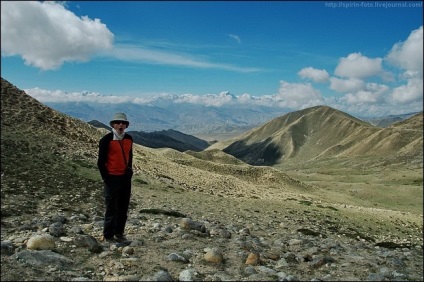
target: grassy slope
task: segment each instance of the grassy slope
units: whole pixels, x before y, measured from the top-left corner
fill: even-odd
[[[160,207],[174,207],[182,212],[196,214],[198,218],[215,215],[228,222],[238,217],[266,220],[275,216],[288,218],[292,222],[308,220],[323,228],[327,225],[345,226],[337,229],[347,232],[352,228],[352,236],[359,233],[376,236],[382,235],[408,239],[410,234],[422,238],[422,199],[413,192],[410,197],[397,197],[398,207],[391,206],[382,196],[395,198],[399,191],[395,189],[387,189],[386,193],[371,193],[366,184],[382,173],[395,177],[391,170],[362,170],[355,164],[355,172],[346,168],[352,164],[330,161],[308,166],[280,168],[301,180],[318,185],[309,188],[298,181],[270,168],[255,168],[238,162],[222,153],[210,156],[210,152],[191,154],[184,154],[171,150],[157,150],[136,146],[135,151],[136,174],[134,180],[134,197],[131,204],[135,207],[145,206],[147,200]],[[84,123],[48,109],[25,97],[5,97],[2,87],[2,130],[1,134],[2,204],[2,218],[19,216],[31,218],[40,204],[47,205],[58,211],[76,211],[101,215],[103,210],[101,181],[95,164],[98,140],[103,134]],[[422,190],[422,178],[409,176],[392,179],[383,177],[380,184],[387,185],[405,180]],[[359,185],[364,192],[355,195],[349,188],[359,191]],[[387,211],[386,207],[403,212]],[[417,207],[421,204],[421,214]],[[400,221],[403,228],[398,229]],[[405,209],[413,213],[404,213]]]

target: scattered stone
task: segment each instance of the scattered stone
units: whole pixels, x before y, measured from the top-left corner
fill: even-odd
[[[176,261],[180,262],[187,263],[188,261],[185,257],[175,253],[170,253],[172,254],[168,255],[168,259],[171,261]]]
[[[256,253],[252,252],[251,254],[250,252],[246,260],[245,264],[250,265],[257,265],[259,263],[260,257],[259,253]]]
[[[288,221],[283,225],[276,221],[256,222],[252,219],[239,219],[234,223],[225,224],[205,218],[198,221],[187,217],[179,218],[161,213],[157,214],[151,213],[141,217],[134,211],[129,216],[126,232],[132,239],[129,245],[114,243],[99,242],[97,238],[102,238],[102,225],[95,225],[99,218],[94,216],[81,221],[82,216],[68,216],[66,222],[67,230],[74,230],[71,236],[55,237],[40,230],[19,230],[20,221],[8,222],[6,232],[2,231],[2,238],[8,233],[7,240],[2,239],[2,264],[13,262],[13,267],[19,269],[19,273],[27,272],[44,279],[75,281],[272,281],[324,281],[341,280],[364,281],[422,281],[423,254],[421,245],[413,246],[407,242],[377,244],[373,241],[345,236],[341,233],[335,234],[321,230],[319,236],[310,232],[298,230],[313,230],[313,224],[292,222]],[[31,221],[40,223],[44,221],[41,217]],[[87,235],[78,231],[86,229]],[[391,242],[386,239],[379,242]]]
[[[14,247],[12,243],[13,242],[7,241],[1,241],[1,254],[4,255],[2,254],[8,255],[12,255],[14,252]]]
[[[44,234],[42,235],[36,235],[30,238],[27,243],[27,249],[32,250],[51,250],[55,248],[55,242],[54,237],[48,234]]]
[[[50,250],[42,250],[38,251],[32,250],[25,250],[15,254],[11,256],[11,259],[17,260],[17,261],[31,266],[38,267],[44,267],[48,265],[63,268],[69,268],[73,266],[73,261],[65,256],[61,255]]]
[[[207,251],[204,256],[204,258],[207,262],[216,263],[221,263],[223,260],[223,256],[221,251],[217,249],[212,248],[212,249],[207,250]]]
[[[103,251],[103,248],[99,243],[93,236],[89,235],[77,235],[74,240],[75,243],[77,247],[87,248],[90,252],[97,253],[101,253],[99,252]]]
[[[198,273],[195,269],[191,268],[189,269],[183,270],[179,275],[179,281],[196,281],[198,274]]]
[[[197,221],[194,221],[189,218],[183,218],[182,220],[181,218],[180,224],[181,228],[187,230],[192,230],[199,231],[203,233],[207,232],[206,231],[206,228],[204,224]]]
[[[72,242],[73,240],[73,239],[69,237],[65,237],[63,236],[59,238],[61,240],[59,241],[68,242]]]

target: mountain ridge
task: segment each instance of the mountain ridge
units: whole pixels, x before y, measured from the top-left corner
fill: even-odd
[[[222,142],[217,142],[206,149],[220,149],[252,165],[274,165],[285,162],[302,162],[331,157],[357,157],[363,155],[375,155],[381,157],[389,157],[396,154],[400,157],[404,155],[417,155],[417,161],[422,154],[422,112],[408,119],[392,125],[386,128],[379,128],[345,113],[327,106],[317,106],[302,110],[289,113],[276,118],[271,121],[233,138]],[[410,123],[413,130],[407,128]],[[401,151],[401,147],[410,148]]]
[[[61,112],[88,122],[92,120],[97,120],[103,123],[107,124],[110,118],[108,113],[119,112],[125,112],[130,120],[131,124],[132,130],[148,132],[166,130],[171,129],[195,136],[214,136],[214,133],[227,134],[238,134],[262,123],[287,111],[280,109],[270,109],[266,107],[257,106],[253,108],[247,107],[249,106],[236,108],[228,106],[219,107],[209,106],[201,106],[189,103],[175,103],[171,101],[163,100],[159,100],[152,104],[136,104],[130,103],[110,104],[106,104],[82,102],[67,102],[63,103],[55,102],[45,102],[44,104]]]
[[[204,140],[172,129],[167,129],[169,130],[164,130],[151,132],[137,131],[127,130],[126,132],[132,136],[135,143],[148,147],[153,148],[171,148],[183,152],[188,150],[197,151],[201,151],[208,147],[211,143]],[[103,123],[96,120],[93,120],[87,123],[98,128],[102,128],[110,131],[111,127],[106,125]]]
[[[251,105],[247,103],[242,104],[238,103],[236,108],[231,102],[235,99],[233,94],[224,92],[219,95],[208,95],[216,97],[227,97],[231,100],[229,104],[221,105],[209,104],[211,105],[200,105],[186,101],[184,96],[173,95],[153,97],[148,102],[142,104],[126,103],[118,103],[114,104],[89,102],[45,102],[44,104],[59,111],[87,122],[94,120],[107,124],[109,119],[108,113],[125,111],[131,122],[131,130],[149,132],[171,129],[207,140],[224,140],[235,136],[269,121],[275,118],[293,111],[289,109],[267,106]],[[414,114],[410,113],[393,116],[358,118],[373,125],[380,127],[387,127],[395,122],[404,120]]]
[[[155,149],[134,144],[134,175],[126,235],[133,243],[125,248],[106,244],[101,237],[104,214],[103,184],[96,165],[99,139],[109,130],[102,128],[96,128],[85,122],[45,106],[2,79],[1,84],[1,200],[2,281],[63,280],[123,281],[184,280],[190,270],[193,274],[189,280],[209,281],[224,280],[242,280],[269,281],[277,279],[296,280],[383,280],[398,281],[399,277],[415,281],[422,279],[422,177],[415,170],[390,168],[382,164],[372,175],[373,170],[339,169],[341,163],[336,161],[337,171],[330,167],[295,168],[296,177],[289,176],[289,171],[265,166],[251,166],[218,149],[197,152],[191,151],[181,152],[168,148]],[[421,123],[418,119],[416,124],[405,123],[394,127],[413,129]],[[307,178],[316,176],[327,181],[322,185]],[[339,172],[342,178],[351,177],[346,184],[337,180]],[[211,249],[214,253],[221,261],[210,260]],[[36,249],[34,242],[46,242]],[[253,256],[259,260],[251,264]]]

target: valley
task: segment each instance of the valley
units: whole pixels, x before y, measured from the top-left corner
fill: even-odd
[[[282,123],[266,124],[261,130],[268,135],[261,135],[257,129],[216,143],[206,150],[181,152],[168,148],[150,148],[138,144],[134,146],[134,166],[133,191],[126,234],[134,243],[127,249],[105,245],[101,238],[104,208],[101,179],[96,164],[99,140],[107,130],[100,129],[43,105],[2,79],[1,148],[1,201],[2,281],[172,281],[182,280],[187,271],[192,272],[191,281],[300,281],[304,280],[353,281],[415,281],[423,279],[422,115],[404,121],[388,131],[365,125],[328,108],[314,108],[293,114]],[[273,148],[292,154],[281,154],[282,158],[272,166],[258,166],[246,163],[222,149],[242,139],[249,147],[255,140],[260,144],[276,144]],[[54,247],[42,250],[27,250],[28,241],[35,236],[44,236],[53,242]],[[337,127],[338,139],[333,138],[324,144],[322,137],[341,123],[358,129],[355,134]],[[337,119],[321,129],[307,117],[318,114]],[[193,220],[205,229],[183,229],[182,218]],[[223,257],[219,262],[208,261],[205,255],[212,249]],[[395,138],[404,130],[409,131],[408,138]],[[295,128],[300,129],[303,134],[288,134]],[[247,260],[252,256],[260,257],[255,263]],[[238,146],[251,159],[250,151]],[[256,144],[258,151],[267,151]],[[289,148],[283,144],[295,144]]]

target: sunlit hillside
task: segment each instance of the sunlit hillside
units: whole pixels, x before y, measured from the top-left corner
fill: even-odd
[[[108,245],[102,238],[104,211],[103,184],[96,165],[99,139],[109,130],[104,128],[98,129],[85,122],[49,108],[2,78],[1,85],[1,281],[170,281],[183,280],[187,271],[193,270],[193,281],[240,281],[244,280],[271,281],[278,279],[310,281],[332,276],[340,280],[368,280],[384,273],[384,280],[397,281],[400,273],[412,281],[422,280],[422,158],[410,154],[419,151],[423,138],[415,138],[422,122],[422,115],[392,126],[383,131],[329,108],[313,108],[281,117],[243,135],[245,147],[236,147],[243,155],[229,154],[217,147],[202,151],[181,152],[168,148],[155,149],[134,144],[134,171],[130,207],[125,233],[132,242],[129,246]],[[275,152],[287,153],[299,163],[254,166],[245,162],[258,156],[277,160]],[[371,151],[384,152],[397,149],[394,161],[377,164]],[[39,236],[50,243],[37,250],[28,248]],[[336,155],[333,151],[341,144],[346,144]],[[374,148],[366,145],[377,140]],[[209,260],[210,251],[216,256]],[[254,255],[258,261],[249,262]],[[396,158],[403,155],[401,164]]]

